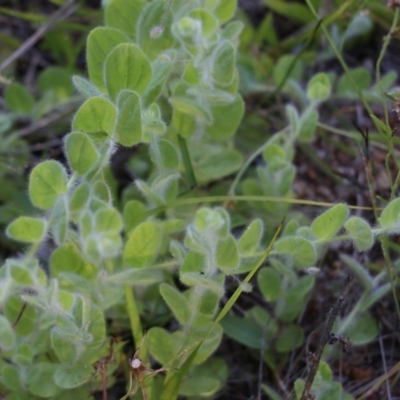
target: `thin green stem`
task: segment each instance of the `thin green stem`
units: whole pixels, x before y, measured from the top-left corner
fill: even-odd
[[[132,334],[133,339],[136,347],[139,348],[141,346],[143,339],[143,332],[141,324],[139,312],[135,299],[132,287],[126,285],[124,288],[126,302],[127,312],[129,317]],[[147,358],[147,348],[144,342],[141,350],[141,354],[143,358]]]

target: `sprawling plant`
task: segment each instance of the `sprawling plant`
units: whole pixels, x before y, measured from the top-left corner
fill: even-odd
[[[239,182],[246,165],[242,169],[229,190],[221,185],[217,194],[230,194],[222,200],[236,200],[235,191],[239,184],[245,200],[262,214],[262,218],[241,220],[241,226],[248,226],[240,235],[233,234],[233,221],[226,207],[198,207],[201,202],[216,202],[222,198],[203,198],[199,187],[228,176],[241,168],[244,161],[231,140],[244,114],[244,103],[238,91],[239,77],[236,65],[239,36],[244,25],[237,21],[230,22],[236,10],[236,0],[151,1],[137,0],[113,0],[105,9],[105,26],[93,29],[87,38],[87,62],[89,79],[74,75],[73,84],[85,100],[73,118],[70,131],[64,138],[65,165],[55,160],[44,161],[34,167],[29,178],[29,194],[37,216],[21,216],[6,228],[9,237],[27,244],[26,252],[17,257],[8,259],[0,270],[0,371],[0,391],[12,399],[50,398],[87,398],[95,387],[93,366],[106,358],[111,361],[108,336],[117,336],[119,329],[130,327],[137,348],[142,343],[144,321],[150,326],[142,347],[143,355],[150,355],[169,371],[162,385],[147,388],[150,397],[170,400],[180,395],[209,397],[222,388],[227,377],[227,367],[221,359],[212,357],[224,332],[236,338],[244,319],[268,326],[267,335],[271,352],[266,360],[272,366],[285,360],[291,350],[304,344],[303,331],[295,323],[314,284],[317,262],[326,247],[333,242],[350,241],[360,251],[370,249],[376,237],[399,232],[400,199],[392,200],[380,214],[379,225],[373,228],[361,217],[351,216],[348,205],[339,204],[320,215],[308,226],[301,226],[294,218],[286,223],[281,236],[266,253],[266,248],[282,218],[287,214],[292,196],[291,189],[296,170],[292,162],[296,143],[311,141],[319,118],[318,105],[330,96],[331,82],[326,74],[314,75],[305,91],[287,83],[301,100],[299,107],[287,105],[288,127],[268,140],[258,152],[263,160],[255,175]],[[239,290],[251,291],[248,281],[268,254],[270,266],[259,269],[257,281],[265,300],[274,304],[273,317],[259,307],[249,310],[243,319],[218,314],[221,300],[226,294],[225,278],[251,271]],[[136,179],[125,193],[123,205],[116,199],[109,167],[111,158],[121,147],[133,147],[135,152],[147,151],[146,165],[135,164]],[[337,333],[347,333],[356,322],[370,323],[364,312],[391,288],[389,283],[382,283],[386,273],[373,278],[363,272],[366,293],[356,306],[357,314],[342,321]],[[172,333],[164,328],[166,304],[176,322]],[[39,259],[38,250],[44,245],[52,248],[49,261]],[[102,369],[111,386],[116,365]],[[330,383],[328,367],[323,365],[319,378]],[[349,259],[348,264],[361,273],[362,268]],[[287,323],[277,336],[279,320]],[[261,348],[260,337],[251,347]]]

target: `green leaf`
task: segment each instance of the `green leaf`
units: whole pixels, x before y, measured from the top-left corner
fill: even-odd
[[[362,345],[368,343],[374,339],[375,339],[379,332],[377,321],[372,317],[367,314],[360,317],[354,317],[347,326],[343,334],[345,338],[349,337],[354,345]]]
[[[30,243],[40,242],[43,238],[46,232],[46,221],[42,219],[29,217],[19,217],[10,224],[7,228],[6,232],[9,237],[15,240]]]
[[[232,269],[238,267],[239,263],[239,255],[237,247],[236,242],[232,235],[229,235],[226,239],[220,240],[217,245],[216,248],[215,260],[218,267],[222,269]],[[230,271],[228,270],[224,272],[230,273]]]
[[[392,200],[384,209],[381,214],[381,215],[378,219],[380,226],[387,229],[392,227],[397,227],[399,221],[400,209],[400,198],[399,198]]]
[[[150,150],[150,155],[152,159],[156,164],[161,166],[167,169],[175,170],[179,168],[180,160],[180,155],[176,147],[169,141],[165,139],[160,139],[157,143],[157,148],[151,147]]]
[[[264,159],[267,164],[275,159],[283,160],[286,160],[287,155],[285,149],[281,146],[278,145],[274,143],[271,143],[266,146],[262,154]]]
[[[42,93],[49,91],[53,92],[56,100],[61,101],[67,101],[73,93],[74,90],[71,81],[71,76],[69,72],[63,68],[59,67],[51,67],[45,69],[40,75],[38,81],[38,85]]]
[[[21,383],[22,385],[20,370],[16,366],[8,364],[9,365],[5,364],[1,369],[0,373],[1,375],[1,379],[5,387],[13,392],[17,392],[21,390]]]
[[[185,296],[173,287],[165,283],[160,285],[160,292],[164,300],[173,313],[175,317],[182,325],[186,323],[190,318],[192,313],[190,305],[188,301]]]
[[[58,329],[52,329],[50,334],[51,346],[58,359],[62,364],[67,365],[73,365],[77,362],[79,355],[79,351],[78,344],[71,340],[70,337],[65,337],[61,335]]]
[[[370,86],[371,80],[371,76],[369,71],[365,67],[361,67],[350,70],[349,75],[343,74],[339,79],[337,85],[337,91],[338,95],[349,98],[353,98],[358,95],[355,93],[354,86],[355,84],[359,90],[366,90]]]
[[[367,250],[372,247],[373,243],[374,243],[374,239],[370,225],[366,221],[359,217],[353,216],[346,221],[344,225],[345,228],[349,234],[355,245],[358,251],[362,251]]]
[[[114,140],[123,146],[130,147],[140,142],[142,138],[142,130],[141,101],[139,96],[136,92],[129,90],[123,90],[118,94],[117,101],[118,115],[114,133]]]
[[[244,103],[240,95],[238,93],[235,99],[232,103],[224,104],[216,104],[212,105],[211,109],[213,120],[211,124],[205,126],[205,130],[212,138],[217,139],[229,138],[231,136],[235,133],[242,119],[244,112]]]
[[[237,4],[237,0],[219,0],[215,9],[214,10],[215,15],[217,16],[220,21],[220,24],[223,25],[233,17],[235,13]]]
[[[211,73],[214,80],[217,84],[222,86],[226,86],[231,84],[233,80],[235,67],[235,49],[228,40],[223,41],[217,46],[212,55],[212,69]]]
[[[283,353],[287,353],[300,346],[303,344],[304,336],[303,329],[299,326],[292,324],[288,324],[280,331],[275,345],[275,349],[279,352]]]
[[[362,284],[367,292],[371,292],[373,288],[373,280],[367,268],[363,265],[358,262],[354,259],[345,254],[340,254],[340,259],[350,267],[357,276],[358,279]],[[357,217],[351,217],[354,218],[359,218]]]
[[[338,204],[322,214],[315,219],[312,224],[311,227],[312,232],[317,239],[318,240],[325,241],[330,239],[340,230],[347,218],[349,212],[348,207],[344,204]]]
[[[96,149],[93,143],[87,134],[79,132],[72,132],[66,136],[65,140],[65,144],[66,154],[69,164],[73,170],[75,170],[79,175],[83,175],[90,170],[90,168],[94,165],[98,158],[98,154]]]
[[[141,202],[137,200],[130,200],[125,204],[123,212],[123,218],[125,226],[126,232],[130,233],[130,230],[137,226],[139,222],[142,222],[143,216],[147,210],[145,205]]]
[[[78,249],[71,243],[67,243],[63,245],[56,248],[52,253],[50,259],[50,265],[51,275],[56,278],[62,273],[69,272],[77,274],[84,278],[94,278],[97,273],[97,269],[92,265],[86,261]]]
[[[319,119],[319,115],[318,111],[311,107],[309,107],[301,116],[299,122],[298,130],[297,135],[299,140],[303,142],[309,142],[312,138],[316,129],[318,120]]]
[[[199,8],[194,10],[193,10],[188,14],[191,18],[199,20],[201,22],[202,30],[203,37],[207,39],[208,38],[213,34],[218,27],[219,23],[217,19],[210,13],[203,9]]]
[[[285,237],[276,241],[274,245],[274,250],[283,255],[291,257],[296,266],[301,267],[306,267],[314,265],[316,260],[316,253],[314,248],[312,244],[307,240],[303,238],[297,237]]]
[[[123,229],[123,222],[120,213],[114,208],[104,208],[97,211],[95,215],[95,228],[96,232],[108,231],[112,231],[119,232]]]
[[[135,91],[139,94],[143,94],[143,93],[150,82],[152,77],[152,71],[150,63],[146,55],[138,46],[128,43],[118,45],[112,50],[108,56],[105,65],[105,81],[109,95],[112,100],[116,99],[120,91],[126,89]]]
[[[150,269],[143,268],[139,269],[135,268],[132,268],[127,270],[117,273],[108,277],[106,281],[108,285],[109,284],[119,287],[123,285],[126,286],[143,286],[152,285],[156,283],[162,282],[165,278],[165,276],[161,270],[152,268]]]
[[[360,40],[364,37],[368,37],[369,32],[370,34],[374,27],[374,23],[370,16],[363,13],[357,13],[351,20],[347,27],[342,39],[344,44],[351,44],[351,43],[355,44],[356,40]]]
[[[73,120],[72,124],[73,130],[86,132],[99,135],[101,133],[105,133],[109,136],[112,136],[117,115],[117,109],[110,101],[102,97],[91,97],[79,108]]]
[[[48,209],[53,206],[59,196],[67,191],[67,178],[66,173],[62,165],[56,161],[50,160],[39,164],[31,171],[29,182],[29,192],[32,203],[37,207],[43,209]]]
[[[274,269],[269,267],[270,268],[261,268],[257,276],[257,281],[261,292],[266,300],[266,301],[271,302],[276,300],[280,297],[281,289],[282,284],[281,283],[282,279],[281,275],[277,273]]]
[[[14,328],[15,334],[22,336],[27,336],[33,332],[37,326],[37,320],[38,316],[35,309],[29,306],[25,308],[25,309],[17,324]],[[20,314],[21,310],[24,306],[24,302],[18,297],[11,297],[7,299],[3,310],[5,317],[7,317],[8,321],[15,321]]]
[[[165,329],[158,327],[153,327],[148,331],[146,339],[149,351],[154,358],[162,365],[165,365],[173,359],[178,354],[179,350],[179,342],[176,333],[172,334],[168,333]]]
[[[189,377],[184,380],[180,386],[179,390],[179,394],[185,396],[201,396],[203,397],[213,395],[221,387],[220,383],[217,379],[209,377],[199,376],[194,377]]]
[[[152,74],[152,78],[143,94],[142,98],[145,106],[147,106],[156,101],[157,98],[160,94],[170,73],[172,66],[173,56],[174,54],[163,53],[154,60],[151,65],[153,73]]]
[[[23,343],[18,346],[17,351],[12,360],[14,363],[25,367],[31,366],[34,354],[31,346],[25,343]]]
[[[72,367],[63,365],[59,365],[56,369],[54,373],[54,383],[59,387],[63,389],[70,389],[78,387],[89,380],[93,375],[93,370],[90,364],[79,364]]]
[[[71,198],[69,207],[71,212],[78,212],[82,210],[88,202],[90,194],[90,187],[88,183],[84,183],[82,184],[76,188]]]
[[[136,32],[136,42],[144,52],[148,56],[150,60],[154,60],[159,54],[168,49],[173,47],[174,41],[171,31],[171,26],[173,18],[171,12],[167,3],[159,1],[151,4],[147,4],[143,9],[138,20]]]
[[[22,114],[28,114],[32,112],[35,102],[35,100],[31,94],[27,90],[24,86],[17,82],[12,82],[6,89],[4,94],[4,98],[7,105],[10,110]]]
[[[313,15],[306,5],[300,3],[300,2],[276,0],[263,0],[264,4],[270,9],[276,13],[281,15],[291,20],[299,22],[303,24],[307,24],[314,21],[314,17]]]
[[[58,364],[54,364],[49,362],[36,362],[29,371],[26,381],[27,386],[31,393],[36,396],[47,398],[55,398],[57,393],[59,392],[59,388],[56,385],[53,380],[53,376],[55,368]]]
[[[250,224],[246,230],[239,239],[237,244],[238,246],[239,253],[244,256],[251,256],[257,250],[260,241],[263,234],[263,224],[260,219],[256,219]]]
[[[251,321],[245,318],[227,315],[221,320],[221,324],[223,328],[225,335],[250,348],[255,349],[261,349],[262,339],[263,335],[262,328],[258,326]]]
[[[315,101],[324,101],[328,99],[330,95],[331,91],[331,83],[327,74],[323,73],[318,73],[311,78],[307,85],[307,96],[310,100]]]
[[[373,114],[370,114],[370,116],[373,121],[375,125],[378,129],[379,133],[380,133],[388,138],[392,138],[393,134],[393,132],[390,126],[387,124],[383,122]]]
[[[0,347],[3,352],[12,350],[16,344],[16,336],[14,330],[9,321],[4,315],[0,315]]]
[[[114,0],[109,2],[105,10],[105,24],[109,27],[117,29],[123,32],[133,39],[135,39],[137,22],[142,10],[146,3],[146,0]]]
[[[212,153],[209,155],[203,153],[201,158],[197,161],[194,162],[194,168],[198,182],[205,183],[205,182],[214,181],[231,174],[239,169],[243,162],[243,157],[239,152],[233,149],[221,149],[221,151],[217,153]]]
[[[61,245],[65,240],[67,236],[69,225],[69,213],[67,201],[66,197],[60,197],[56,202],[52,211],[51,216],[51,230],[52,236],[54,240],[57,245]]]
[[[87,41],[87,62],[90,81],[98,87],[101,92],[106,92],[106,87],[104,79],[104,64],[108,55],[114,48],[120,44],[129,42],[129,39],[120,30],[104,27],[97,27],[90,32]]]
[[[96,96],[100,96],[101,94],[97,87],[93,85],[90,81],[84,78],[77,75],[72,76],[72,81],[76,89],[80,94],[86,98],[94,97]]]
[[[162,237],[161,232],[157,224],[153,222],[144,222],[135,228],[135,229],[130,236],[125,246],[123,254],[124,262],[135,267],[142,267],[151,264],[158,254]]]
[[[277,62],[274,66],[273,73],[273,80],[276,85],[278,85],[282,83],[284,79],[297,81],[301,80],[303,73],[303,68],[301,63],[297,62],[292,67],[293,61],[294,63],[295,56],[287,54],[280,57]],[[290,73],[286,78],[286,76],[290,69]]]

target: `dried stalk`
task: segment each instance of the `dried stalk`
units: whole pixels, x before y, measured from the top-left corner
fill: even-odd
[[[353,276],[349,275],[345,286],[341,294],[331,309],[330,308],[328,319],[318,345],[316,352],[309,355],[309,365],[310,365],[308,374],[302,395],[300,400],[309,400],[315,398],[310,393],[314,379],[316,375],[325,345],[332,339],[331,331],[336,318],[339,315],[346,297],[348,294],[353,283]]]

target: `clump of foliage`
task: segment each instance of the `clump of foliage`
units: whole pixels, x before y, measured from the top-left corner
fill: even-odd
[[[8,258],[0,270],[0,392],[10,399],[53,398],[89,398],[99,386],[107,399],[107,387],[114,385],[117,367],[125,370],[125,399],[136,394],[128,380],[143,378],[126,356],[139,347],[142,358],[153,357],[167,374],[139,381],[144,398],[170,400],[182,396],[189,398],[211,398],[226,386],[228,366],[222,358],[213,356],[224,335],[260,352],[265,366],[275,372],[287,365],[292,354],[308,344],[304,328],[298,323],[314,288],[327,247],[346,242],[359,252],[367,252],[377,243],[381,245],[389,267],[376,275],[347,254],[340,256],[364,288],[347,317],[335,312],[334,340],[344,342],[348,336],[354,346],[371,342],[378,334],[378,323],[369,310],[391,290],[396,304],[396,267],[389,261],[389,237],[399,232],[400,198],[396,198],[397,178],[391,181],[391,196],[378,207],[372,181],[368,182],[373,199],[376,225],[356,214],[348,204],[312,204],[329,208],[309,222],[290,207],[295,201],[293,191],[297,169],[294,160],[298,146],[309,146],[321,124],[320,110],[329,100],[359,98],[370,113],[372,103],[380,103],[397,76],[389,72],[372,87],[364,69],[347,69],[337,80],[333,73],[317,73],[306,77],[300,56],[283,55],[273,68],[268,59],[248,60],[250,37],[274,41],[269,13],[257,32],[234,18],[237,0],[162,1],[112,0],[104,7],[104,26],[94,28],[88,35],[86,47],[88,79],[75,74],[71,81],[84,100],[72,119],[70,132],[64,136],[63,147],[66,161],[46,160],[35,165],[29,176],[29,198],[36,210],[33,214],[16,218],[6,227],[8,237],[27,245],[22,255]],[[289,97],[282,116],[288,123],[256,148],[246,162],[233,137],[245,115],[242,96],[262,92]],[[39,83],[45,98],[37,104],[23,86],[13,82],[4,97],[11,112],[35,115],[55,102],[71,101],[72,91],[69,80],[52,68],[42,73]],[[353,398],[333,377],[328,363],[318,361],[323,356],[321,348],[310,394],[316,398]],[[366,21],[357,15],[342,34],[332,37],[328,29],[338,16],[307,31],[311,41],[321,28],[334,51],[324,56],[329,60],[341,48],[349,45]],[[114,154],[135,146],[129,166],[136,180],[119,197],[109,167]],[[229,312],[241,293],[258,289],[267,307],[251,306],[240,317]],[[391,128],[371,114],[381,141],[388,147],[387,170],[396,156]],[[134,344],[130,350],[113,339],[130,330]],[[304,23],[312,23],[314,8],[310,2],[309,9],[299,5]],[[45,244],[53,246],[48,262],[38,258],[38,250]],[[292,386],[298,399],[303,397],[304,380],[298,379]],[[259,78],[266,67],[271,71],[269,88]],[[273,399],[282,398],[267,384],[262,388]],[[369,136],[364,134],[365,155],[369,166]],[[233,276],[239,283],[233,294],[229,281]],[[297,82],[307,79],[304,88]],[[241,35],[245,43],[239,48]]]

